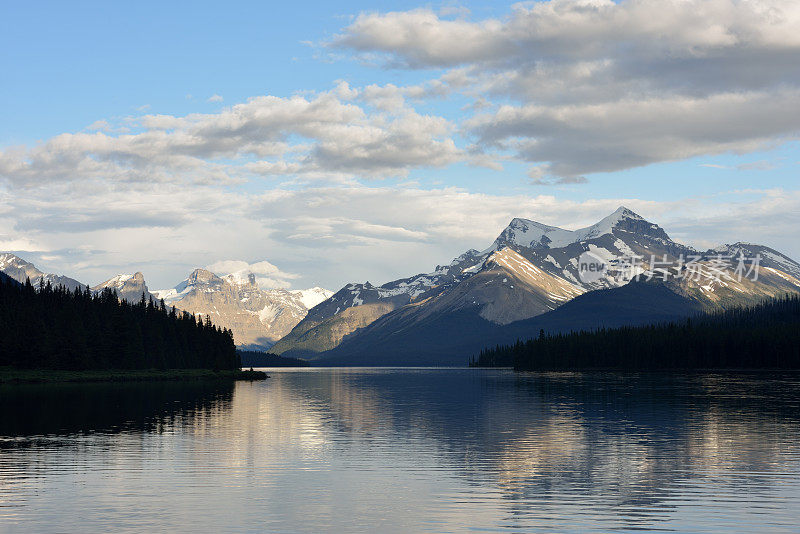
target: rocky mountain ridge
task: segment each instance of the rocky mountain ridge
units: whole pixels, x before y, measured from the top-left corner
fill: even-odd
[[[106,281],[91,288],[92,292],[98,293],[106,289],[110,289],[116,292],[119,298],[131,302],[138,302],[144,295],[145,301],[151,298],[156,298],[149,290],[145,282],[143,274],[140,271],[133,274],[120,274]]]
[[[209,315],[214,323],[224,325],[232,330],[237,345],[243,348],[261,350],[269,348],[279,339],[284,336],[316,305],[330,296],[332,292],[316,287],[305,290],[263,289],[258,286],[255,275],[251,273],[245,276],[224,275],[220,276],[206,269],[195,269],[186,279],[171,289],[154,291],[155,296],[167,304],[200,316]]]
[[[90,288],[95,294],[107,289],[113,289],[121,299],[136,303],[142,298],[159,300],[163,298],[167,305],[201,316],[209,315],[215,324],[229,328],[233,331],[236,344],[245,348],[265,350],[291,330],[306,314],[309,310],[332,295],[330,291],[317,287],[302,290],[262,289],[257,285],[255,276],[251,273],[242,276],[229,274],[220,276],[206,269],[196,269],[183,281],[168,290],[149,290],[141,271],[131,274],[120,274]],[[70,289],[83,288],[87,285],[65,276],[43,273],[31,263],[13,254],[0,254],[0,272],[22,283],[29,278],[36,287],[42,280],[55,286],[63,285]]]
[[[702,252],[672,240],[663,229],[623,206],[596,224],[576,230],[568,230],[520,218],[514,218],[485,251],[471,250],[433,272],[391,282],[378,287],[367,284],[349,284],[313,310],[284,338],[271,349],[275,353],[311,358],[325,358],[329,351],[339,357],[346,355],[347,347],[361,347],[377,353],[387,348],[378,340],[400,344],[417,336],[427,337],[430,324],[456,325],[451,318],[461,316],[462,325],[486,322],[497,327],[549,313],[578,296],[594,291],[621,287],[640,277],[652,279],[667,270],[672,278],[685,277],[683,283],[673,283],[669,290],[684,296],[703,308],[750,302],[788,291],[800,291],[800,265],[776,251],[760,245],[737,243]],[[731,271],[740,253],[749,258],[760,257],[761,280],[740,280],[730,276],[708,279],[707,272],[725,255]],[[603,274],[590,280],[581,275],[579,261],[586,252],[604,264]],[[688,269],[697,269],[700,276],[686,276]]]
[[[23,283],[29,278],[33,285],[37,287],[42,283],[50,282],[54,286],[63,286],[71,290],[86,286],[76,280],[63,275],[59,275],[42,272],[31,263],[11,253],[0,253],[0,270],[7,275],[18,282]]]

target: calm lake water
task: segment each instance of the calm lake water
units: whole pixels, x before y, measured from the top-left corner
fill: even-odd
[[[349,532],[574,531],[644,530],[772,532],[799,531],[800,515],[800,375],[679,376],[596,374],[518,374],[504,370],[430,369],[307,369],[269,371],[272,378],[264,382],[210,385],[174,383],[0,387],[0,532],[207,531]]]

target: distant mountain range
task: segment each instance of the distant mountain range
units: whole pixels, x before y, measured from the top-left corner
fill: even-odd
[[[257,350],[266,350],[284,336],[303,318],[309,310],[332,295],[331,291],[316,287],[304,290],[263,289],[258,286],[255,275],[251,273],[239,273],[219,276],[205,269],[196,269],[183,281],[171,289],[154,291],[155,297],[164,299],[166,304],[197,314],[211,316],[213,323],[226,326],[233,330],[237,345],[244,349]]]
[[[7,253],[0,253],[0,272],[4,273],[13,279],[23,283],[29,278],[33,285],[38,287],[42,283],[50,282],[54,286],[63,286],[71,290],[79,287],[84,288],[87,284],[82,284],[76,280],[65,276],[45,273],[41,271],[32,264],[13,254]]]
[[[120,299],[135,303],[142,298],[159,300],[163,298],[166,304],[202,316],[209,315],[215,324],[229,328],[233,331],[236,344],[245,349],[265,350],[286,334],[304,317],[308,310],[332,295],[331,291],[316,287],[307,290],[261,289],[256,283],[255,277],[249,273],[239,273],[222,277],[203,269],[197,269],[172,289],[150,291],[141,272],[117,275],[89,289],[96,294],[108,288],[114,290]],[[32,264],[13,254],[0,254],[0,273],[22,283],[29,278],[34,286],[49,282],[55,286],[62,285],[72,290],[88,286],[66,276],[44,273]]]
[[[95,293],[111,287],[121,298],[131,301],[152,297],[196,315],[210,315],[214,323],[232,329],[238,347],[307,359],[319,365],[463,365],[483,347],[538,335],[540,330],[554,332],[657,322],[705,311],[758,302],[782,294],[800,292],[800,264],[768,247],[740,242],[701,252],[672,240],[661,227],[622,207],[592,226],[572,231],[515,217],[486,250],[470,250],[430,272],[379,285],[352,282],[335,293],[318,287],[305,290],[261,289],[252,273],[245,271],[223,275],[199,268],[171,289],[149,290],[142,273],[116,276],[91,288]],[[87,286],[69,277],[45,273],[13,254],[0,254],[0,271],[20,282],[29,277],[36,286],[42,281],[72,289]],[[759,257],[758,276],[734,275],[737,268],[752,269],[755,257]],[[602,266],[602,270],[587,277],[586,258]]]
[[[774,250],[760,245],[737,243],[702,252],[673,241],[664,230],[623,206],[593,226],[571,231],[524,219],[514,219],[484,251],[471,250],[433,271],[377,286],[369,284],[349,284],[315,307],[270,352],[315,360],[315,364],[404,365],[462,365],[484,346],[535,336],[541,328],[551,332],[660,321],[707,310],[755,302],[789,292],[800,292],[800,264]],[[581,261],[586,253],[604,265],[603,273],[595,277],[581,276]],[[734,276],[739,256],[748,259],[744,266],[749,270],[755,257],[759,256],[758,276]]]

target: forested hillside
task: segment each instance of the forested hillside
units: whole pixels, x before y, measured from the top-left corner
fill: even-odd
[[[55,369],[238,369],[240,365],[230,330],[215,327],[208,318],[202,321],[187,313],[178,313],[174,308],[168,309],[162,304],[144,300],[134,304],[119,300],[111,289],[93,296],[89,288],[71,290],[46,284],[34,289],[29,280],[25,285],[0,279],[0,366]]]
[[[550,335],[541,332],[538,338],[482,351],[473,364],[479,366],[512,366],[518,370],[642,369],[693,369],[697,368],[740,369],[800,369],[800,296],[795,294],[750,307],[737,308],[659,325],[605,329]]]
[[[300,359],[281,356],[269,353],[257,351],[239,350],[238,351],[242,367],[305,367],[309,365],[306,361]]]

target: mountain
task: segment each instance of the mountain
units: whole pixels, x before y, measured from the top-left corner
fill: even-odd
[[[232,329],[237,347],[259,350],[269,348],[304,318],[308,310],[331,296],[333,292],[317,287],[304,290],[262,289],[257,285],[255,275],[251,273],[238,273],[221,276],[204,269],[196,269],[183,281],[172,289],[153,291],[156,298],[163,298],[167,304],[197,315],[209,315],[214,323]]]
[[[407,321],[404,325],[401,317],[390,314],[376,321],[315,361],[316,365],[465,365],[470,357],[486,347],[513,343],[518,339],[536,338],[540,330],[555,333],[628,325],[650,324],[692,315],[702,310],[702,306],[690,298],[677,294],[660,281],[647,282],[632,282],[624,286],[587,292],[551,311],[526,319],[502,325],[494,323],[466,310],[430,316],[426,322]]]
[[[74,279],[61,275],[43,273],[31,263],[11,253],[1,253],[0,258],[0,271],[23,284],[29,277],[33,286],[38,287],[42,278],[45,283],[50,282],[53,287],[63,286],[70,290],[77,288],[85,289],[86,285]],[[119,298],[134,302],[138,302],[141,298],[143,291],[148,299],[152,296],[147,287],[141,272],[130,275],[121,274],[91,288],[92,293],[98,293],[107,288],[116,291]]]
[[[324,354],[316,363],[322,365],[464,365],[468,357],[484,348],[536,337],[541,330],[551,334],[582,330],[660,323],[731,306],[756,305],[766,299],[779,297],[787,293],[800,293],[800,280],[791,281],[764,270],[760,281],[748,281],[741,286],[725,287],[721,283],[712,290],[703,290],[690,281],[638,280],[618,287],[585,292],[551,311],[525,319],[505,324],[493,322],[467,310],[450,313],[431,314],[423,321],[398,312],[387,314]]]
[[[91,288],[96,295],[106,289],[113,289],[120,299],[133,303],[138,302],[144,294],[146,300],[163,298],[166,304],[197,315],[209,315],[215,324],[233,330],[236,344],[243,348],[264,350],[288,333],[310,310],[333,295],[331,291],[318,287],[301,290],[270,289],[265,291],[258,286],[254,274],[247,272],[238,272],[221,277],[207,270],[197,268],[189,277],[173,288],[165,290],[150,291],[141,272],[117,275]],[[67,276],[43,273],[32,264],[11,253],[1,253],[0,258],[0,273],[21,283],[30,278],[32,284],[37,288],[41,280],[54,286],[65,286],[68,290],[87,286]]]
[[[306,355],[318,353],[334,348],[348,334],[371,323],[387,313],[407,305],[425,301],[456,285],[478,271],[488,254],[471,250],[454,259],[448,266],[437,266],[433,272],[421,274],[387,283],[377,287],[368,282],[349,284],[310,310],[303,320],[271,348],[270,352],[278,354],[289,350]]]
[[[446,267],[439,267],[433,272],[375,287],[368,284],[350,284],[316,308],[270,351],[275,353],[314,359],[321,364],[460,364],[488,343],[515,341],[514,336],[530,337],[543,327],[555,331],[573,328],[593,328],[607,324],[631,324],[690,314],[702,309],[714,309],[754,302],[784,293],[800,291],[800,265],[769,247],[740,243],[702,252],[671,240],[666,231],[623,206],[594,225],[571,231],[516,217],[484,252],[470,250]],[[739,254],[752,259],[758,254],[761,260],[758,279],[732,276]],[[595,277],[581,271],[589,257],[604,267]],[[638,274],[650,284],[630,285]]]
[[[26,261],[11,253],[0,253],[0,271],[23,284],[29,278],[32,284],[37,288],[43,279],[45,285],[48,281],[53,287],[62,286],[72,290],[79,287],[84,289],[86,284],[82,284],[76,280],[62,275],[44,273],[37,268],[31,263]]]
[[[572,231],[546,225],[526,219],[513,219],[488,250],[514,249],[535,265],[551,273],[565,278],[589,290],[625,285],[635,273],[642,272],[641,268],[626,273],[626,258],[637,255],[648,259],[652,256],[662,259],[666,256],[668,261],[674,261],[682,255],[687,256],[698,253],[692,248],[673,241],[661,227],[648,221],[625,207],[620,207],[616,211],[595,224],[588,227]],[[595,281],[582,281],[578,269],[578,259],[585,251],[607,262],[608,268],[606,275]]]
[[[120,299],[123,299],[133,303],[138,302],[144,294],[146,300],[157,297],[149,291],[141,272],[137,272],[131,275],[121,274],[91,288],[93,292],[97,293],[107,289],[111,289],[115,291]]]

